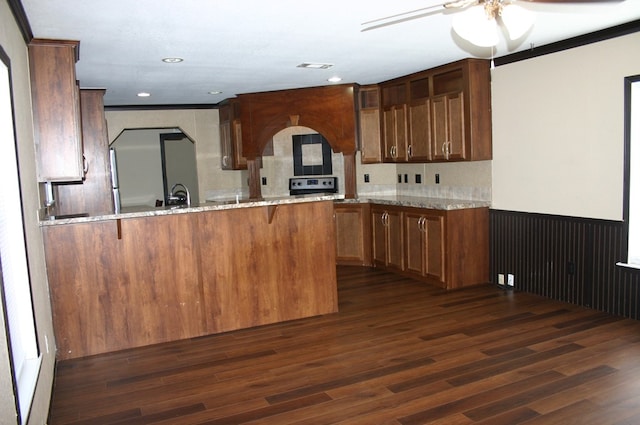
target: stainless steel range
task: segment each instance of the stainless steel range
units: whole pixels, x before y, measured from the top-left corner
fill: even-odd
[[[304,177],[300,178],[289,178],[289,185],[290,195],[318,194],[323,193],[337,193],[338,190],[337,177]]]

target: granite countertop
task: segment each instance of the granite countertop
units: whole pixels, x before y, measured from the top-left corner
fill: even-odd
[[[57,225],[134,218],[198,212],[234,209],[321,201],[333,201],[343,203],[370,203],[397,206],[444,210],[490,207],[491,203],[489,201],[401,196],[368,195],[352,199],[345,199],[343,195],[338,194],[320,195],[304,195],[269,198],[261,200],[237,199],[228,199],[209,201],[196,206],[188,207],[152,207],[146,206],[123,208],[119,214],[109,213],[90,215],[79,215],[59,216],[55,218],[40,220],[40,226]]]
[[[122,208],[121,212],[117,214],[109,213],[90,215],[77,215],[59,216],[56,218],[44,219],[40,221],[40,226],[58,225],[101,221],[166,215],[190,213],[233,209],[290,204],[323,201],[334,201],[343,199],[345,195],[334,194],[329,195],[304,195],[269,198],[261,200],[237,199],[228,199],[208,201],[197,206],[187,207],[154,207],[146,206]]]
[[[339,201],[345,203],[370,203],[396,206],[421,208],[443,210],[449,210],[490,207],[491,201],[473,200],[468,200],[441,198],[415,197],[411,196],[399,196],[367,195],[352,199],[346,199]]]

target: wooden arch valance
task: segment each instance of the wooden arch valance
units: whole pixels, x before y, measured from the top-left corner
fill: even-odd
[[[334,152],[340,152],[346,155],[354,154],[356,147],[356,113],[354,99],[355,86],[351,84],[257,93],[238,95],[242,128],[242,146],[243,156],[250,160],[261,156],[265,146],[276,133],[292,125],[297,125],[312,128],[324,136],[331,146]]]

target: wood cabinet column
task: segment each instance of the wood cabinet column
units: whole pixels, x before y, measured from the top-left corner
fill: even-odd
[[[249,198],[252,200],[258,200],[262,199],[261,191],[260,178],[260,161],[257,157],[253,159],[247,159],[248,178],[249,190]]]

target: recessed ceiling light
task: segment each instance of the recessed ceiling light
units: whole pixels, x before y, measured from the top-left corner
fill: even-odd
[[[332,76],[334,77],[330,77],[327,81],[334,83],[336,83],[342,81],[342,78],[337,76]]]
[[[141,92],[136,95],[139,97],[150,97],[151,95],[150,93],[146,92]]]
[[[213,90],[215,91],[209,91],[208,94],[213,95],[223,94],[222,93],[222,91],[217,91]]]
[[[168,58],[163,58],[162,61],[166,63],[179,63],[183,61],[183,59],[178,57],[166,57]]]
[[[327,69],[331,68],[334,64],[320,63],[303,63],[296,66],[302,68],[319,69]]]

